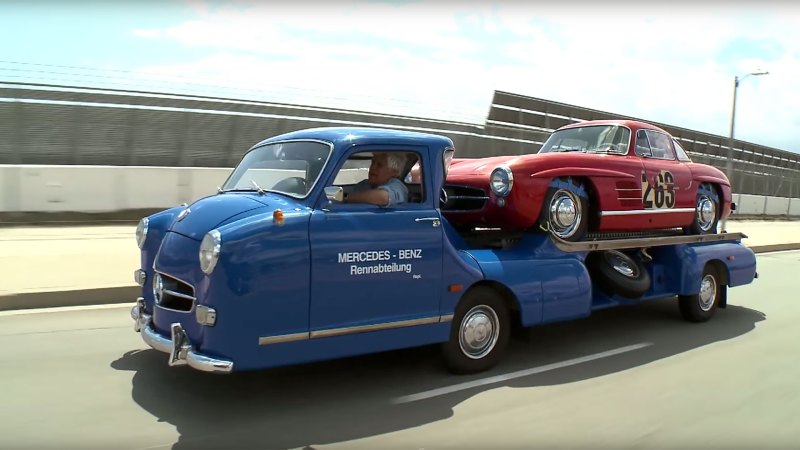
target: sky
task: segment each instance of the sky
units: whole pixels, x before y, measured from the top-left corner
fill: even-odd
[[[0,81],[29,82],[198,94],[360,110],[483,124],[495,89],[615,113],[724,136],[729,135],[735,76],[742,78],[737,91],[735,138],[800,154],[800,2],[682,0],[646,2],[598,1],[350,1],[116,0],[0,0]],[[766,70],[768,75],[748,76]]]

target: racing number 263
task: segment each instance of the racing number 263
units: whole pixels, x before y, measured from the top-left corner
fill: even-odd
[[[662,208],[673,208],[675,204],[674,177],[670,171],[660,171],[654,178],[652,183],[647,179],[646,174],[642,173],[642,196],[645,209]]]

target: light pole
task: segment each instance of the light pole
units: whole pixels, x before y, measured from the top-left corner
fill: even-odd
[[[757,71],[746,74],[740,78],[738,76],[734,76],[733,99],[731,117],[729,139],[726,166],[726,171],[731,187],[732,195],[733,193],[733,177],[732,164],[733,154],[734,138],[735,120],[737,97],[737,90],[740,82],[750,76],[755,76],[768,75],[769,71]],[[721,226],[723,232],[726,231],[726,219],[723,219]]]

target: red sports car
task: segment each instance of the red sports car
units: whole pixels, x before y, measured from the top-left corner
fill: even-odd
[[[678,228],[692,234],[716,233],[718,221],[731,213],[731,186],[724,173],[713,167],[692,162],[678,142],[664,130],[642,122],[626,120],[604,120],[583,122],[562,127],[550,136],[537,154],[456,160],[449,168],[443,212],[450,222],[459,227],[485,227],[521,230],[541,227],[566,241],[582,240],[588,232],[615,232]]]

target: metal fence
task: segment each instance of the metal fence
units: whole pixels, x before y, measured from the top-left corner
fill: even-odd
[[[565,124],[594,119],[632,118],[615,114],[496,91],[485,124],[473,124],[336,109],[221,98],[61,86],[0,83],[0,159],[0,164],[111,165],[123,166],[233,167],[251,145],[267,137],[308,127],[360,125],[410,129],[445,134],[453,139],[459,157],[467,157],[535,153],[553,130]],[[759,195],[800,197],[800,155],[740,141],[734,141],[732,180],[735,192]],[[694,160],[725,169],[728,138],[657,123],[679,139]]]

